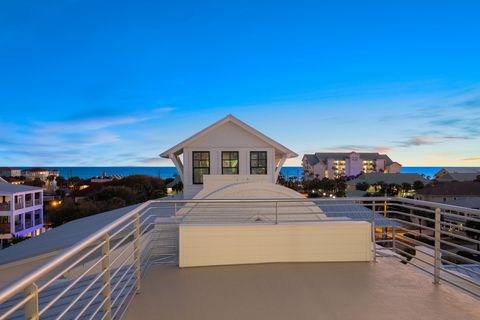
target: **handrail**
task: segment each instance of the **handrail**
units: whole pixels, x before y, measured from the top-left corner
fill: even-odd
[[[82,240],[67,249],[61,254],[37,270],[29,274],[17,281],[4,288],[0,293],[0,303],[4,302],[18,293],[43,276],[54,270],[68,260],[98,240],[106,233],[117,227],[143,209],[149,205],[152,201],[147,201],[121,217]]]
[[[357,197],[353,198],[300,198],[290,199],[286,198],[272,199],[195,199],[185,200],[167,199],[151,200],[140,204],[82,240],[67,248],[63,252],[41,267],[7,286],[0,291],[0,305],[21,292],[26,292],[41,279],[61,266],[61,272],[35,290],[37,296],[46,287],[53,283],[61,276],[73,268],[91,253],[101,247],[103,252],[106,243],[108,252],[118,250],[117,256],[110,261],[109,256],[102,268],[102,275],[108,275],[108,279],[105,279],[100,291],[104,294],[104,290],[114,291],[118,289],[121,282],[111,285],[109,280],[122,272],[119,278],[123,281],[127,274],[122,268],[134,256],[135,263],[144,263],[142,257],[147,249],[152,250],[155,240],[150,239],[142,250],[136,241],[126,243],[135,247],[131,253],[124,255],[130,248],[119,249],[129,239],[142,237],[153,230],[155,223],[149,220],[156,217],[155,213],[147,214],[149,210],[160,208],[175,209],[174,213],[183,208],[190,209],[198,207],[189,204],[206,204],[200,209],[219,208],[227,208],[236,209],[231,205],[238,204],[257,204],[261,203],[274,204],[274,206],[259,206],[259,208],[273,210],[266,213],[260,213],[271,216],[267,222],[276,223],[286,215],[305,214],[317,214],[317,212],[303,213],[299,212],[283,213],[279,209],[300,207],[311,205],[318,206],[321,202],[325,208],[332,206],[358,205],[373,209],[371,217],[366,220],[372,223],[372,237],[374,242],[382,246],[391,243],[393,252],[403,254],[411,258],[416,256],[405,251],[401,247],[413,249],[406,242],[409,238],[399,234],[395,237],[395,228],[409,232],[407,226],[429,231],[432,235],[421,235],[425,238],[435,242],[435,246],[428,245],[435,253],[435,262],[427,265],[433,267],[436,284],[440,279],[451,283],[440,274],[441,262],[440,252],[446,252],[440,247],[441,243],[462,248],[471,253],[478,253],[478,251],[461,245],[450,243],[440,236],[449,234],[444,227],[442,217],[457,216],[454,212],[469,214],[461,217],[466,220],[478,221],[480,216],[480,210],[461,207],[413,199],[386,197]],[[384,214],[389,219],[403,225],[403,227],[393,227],[391,240],[376,240],[376,214]],[[57,297],[42,307],[41,314],[53,306],[61,297]],[[455,234],[455,237],[473,244],[479,244],[479,241]],[[81,275],[84,276],[105,258],[94,258],[96,262]],[[213,211],[205,214],[206,217],[215,218],[222,215],[218,212]],[[81,279],[77,277],[62,293],[69,291]],[[135,277],[138,281],[139,275],[132,273],[122,289]],[[117,270],[112,270],[114,264],[121,259],[124,261]],[[125,300],[126,296],[122,298],[118,294],[112,303]],[[429,216],[416,215],[412,210],[422,211]],[[399,214],[408,217],[408,221],[399,220]],[[118,314],[119,308],[115,311],[109,310],[110,315]],[[422,243],[422,240],[410,239],[415,244]],[[89,250],[87,255],[78,256],[85,250]],[[20,306],[26,301],[31,301],[24,298],[19,302]],[[419,218],[420,222],[416,224],[412,218]],[[422,225],[422,221],[430,223],[430,226]],[[111,301],[106,299],[105,305],[111,305]],[[372,249],[376,257],[376,244]],[[233,211],[233,216],[243,213]],[[134,267],[133,263],[128,269],[128,272]],[[111,248],[109,241],[115,241]],[[177,204],[187,204],[187,206],[177,206]],[[161,204],[173,204],[166,207]],[[89,291],[90,286],[82,292]],[[467,228],[470,232],[476,229]],[[151,256],[146,260],[148,265]],[[137,265],[136,272],[141,269]],[[0,314],[0,320],[5,317]],[[99,240],[104,241],[98,245]],[[419,262],[423,260],[416,257]],[[417,266],[422,270],[426,268]],[[30,292],[26,297],[31,297]],[[81,311],[85,312],[86,306]],[[74,262],[68,261],[74,258]],[[62,266],[67,262],[68,266]],[[6,314],[12,314],[11,310]],[[408,212],[399,211],[403,209]],[[466,258],[470,262],[474,261]]]

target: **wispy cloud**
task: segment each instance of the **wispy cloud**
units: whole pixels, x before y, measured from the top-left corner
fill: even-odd
[[[410,138],[405,141],[398,143],[399,148],[400,147],[410,147],[417,146],[430,145],[442,143],[451,141],[460,140],[466,140],[470,139],[468,137],[454,136],[448,136],[438,137],[426,136],[418,135],[420,136],[415,136]]]
[[[480,161],[480,157],[471,157],[462,159],[460,160],[464,161]]]
[[[172,107],[160,107],[155,109],[152,111],[159,113],[170,112],[176,110],[176,108]]]
[[[138,126],[142,126],[146,122],[158,119],[162,113],[167,113],[174,108],[153,113],[137,114],[100,114],[95,116],[91,114],[79,114],[77,118],[67,118],[60,121],[40,121],[16,123],[11,123],[4,121],[0,121],[0,135],[7,138],[0,140],[0,151],[3,155],[0,161],[0,165],[7,165],[18,164],[18,159],[22,159],[27,164],[37,165],[62,164],[67,165],[117,163],[124,163],[125,159],[129,159],[137,163],[143,163],[142,159],[138,159],[138,152],[132,149],[132,141],[136,140],[125,132]],[[142,147],[137,143],[133,143],[133,149]],[[129,140],[130,147],[126,149],[126,140]]]
[[[392,148],[388,146],[379,146],[359,145],[340,145],[332,148],[331,147],[332,151],[343,152],[348,152],[352,151],[361,152],[372,152],[385,153],[391,150]]]

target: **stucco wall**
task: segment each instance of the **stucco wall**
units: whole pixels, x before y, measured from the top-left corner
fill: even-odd
[[[346,261],[371,261],[371,232],[370,224],[366,222],[350,221],[329,221],[329,222],[268,225],[254,224],[230,225],[180,225],[179,232],[179,267],[223,265],[281,262],[323,262]]]

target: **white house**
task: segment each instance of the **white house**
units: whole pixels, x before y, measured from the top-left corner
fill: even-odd
[[[43,224],[43,189],[36,187],[24,185],[16,185],[7,183],[0,181],[0,226],[2,238],[7,238],[11,236],[34,236],[38,235],[42,232]]]
[[[159,156],[171,159],[175,165],[183,182],[185,198],[206,197],[213,192],[231,186],[246,183],[255,183],[262,188],[274,188],[276,182],[281,169],[286,159],[299,156],[294,152],[270,138],[233,116],[229,115],[164,152]],[[235,194],[240,197],[239,189]]]

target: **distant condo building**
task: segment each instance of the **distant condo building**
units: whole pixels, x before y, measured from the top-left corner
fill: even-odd
[[[321,178],[336,178],[344,176],[356,176],[362,173],[380,172],[385,173],[399,173],[401,168],[400,164],[391,160],[386,154],[372,153],[363,153],[351,152],[349,153],[325,153],[305,154],[302,159],[302,163],[304,175],[304,179],[312,179],[316,177]]]

